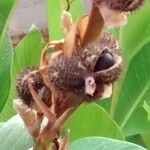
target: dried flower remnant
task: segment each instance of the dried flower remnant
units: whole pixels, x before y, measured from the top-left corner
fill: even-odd
[[[72,19],[71,14],[65,11],[63,11],[61,17],[61,26],[65,34],[67,34],[68,33],[70,29],[73,24],[73,20]]]
[[[45,132],[54,134],[52,138],[54,139],[60,136],[58,133],[53,133],[54,131],[49,131],[48,128],[51,123],[54,127],[57,124],[64,124],[62,123],[56,123],[60,120],[65,120],[60,117],[66,113],[68,118],[68,109],[70,113],[70,107],[72,111],[77,107],[84,102],[92,102],[98,98],[102,98],[109,97],[111,94],[112,83],[117,80],[121,70],[122,58],[118,55],[119,47],[118,42],[108,34],[104,34],[99,41],[91,43],[86,46],[76,54],[69,58],[64,57],[62,51],[55,52],[49,55],[48,70],[48,74],[47,74],[50,84],[51,89],[48,88],[41,77],[41,74],[37,73],[36,74],[31,70],[27,70],[20,75],[17,79],[17,85],[18,93],[23,101],[18,100],[14,102],[15,107],[24,120],[30,134],[34,137],[43,139],[44,142],[48,135],[45,135]],[[40,130],[42,122],[44,115],[51,121],[50,122],[43,132]],[[39,102],[44,104],[44,112],[42,107],[37,103]],[[28,82],[30,82],[30,87],[27,86]],[[50,109],[46,112],[45,107]],[[28,78],[29,72],[34,74],[30,74]],[[110,63],[108,66],[108,60]]]
[[[94,4],[96,4],[103,17],[105,24],[108,27],[121,26],[125,25],[127,21],[126,12],[128,12],[133,11],[137,9],[143,4],[144,0],[92,0]]]
[[[62,138],[60,135],[61,129],[63,127],[64,123],[80,104],[85,103],[92,102],[99,98],[109,97],[112,92],[112,83],[117,80],[121,72],[122,58],[119,53],[120,49],[118,41],[108,34],[102,32],[104,21],[97,7],[93,4],[90,16],[81,17],[77,22],[73,23],[70,14],[63,12],[62,20],[62,28],[66,35],[65,40],[55,41],[50,41],[45,47],[41,55],[41,61],[38,69],[27,69],[17,77],[17,90],[20,100],[14,101],[14,106],[22,118],[29,132],[34,138],[36,142],[35,147],[36,149],[41,144],[43,150],[49,147],[52,149],[66,149],[63,147],[67,147],[67,137]],[[46,116],[48,121],[43,127],[43,121]],[[50,48],[54,49],[55,51],[51,53],[46,52]],[[91,27],[95,29],[93,31]]]

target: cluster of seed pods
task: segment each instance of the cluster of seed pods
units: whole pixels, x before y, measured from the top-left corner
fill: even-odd
[[[143,2],[143,0],[91,0],[92,7],[89,15],[85,15],[73,23],[71,16],[68,12],[63,12],[61,18],[61,25],[66,37],[64,40],[56,41],[50,41],[45,47],[41,55],[41,61],[38,68],[31,68],[24,71],[17,76],[16,87],[19,99],[14,101],[14,106],[15,108],[22,118],[29,133],[32,135],[36,142],[35,149],[41,144],[41,149],[46,150],[48,146],[53,150],[66,150],[68,146],[67,141],[68,140],[67,136],[61,138],[60,134],[64,123],[75,110],[79,106],[83,103],[87,103],[92,102],[98,99],[102,99],[110,96],[112,92],[112,85],[118,78],[120,74],[122,66],[122,58],[120,54],[120,49],[119,42],[109,34],[103,32],[103,26],[111,27],[125,24],[127,20],[125,15],[127,11],[132,11],[138,8]],[[48,54],[48,49],[53,49],[54,51]],[[45,119],[43,118],[47,118],[47,123],[43,123]]]

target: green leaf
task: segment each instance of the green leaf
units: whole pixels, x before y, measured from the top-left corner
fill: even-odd
[[[131,60],[131,59],[140,49],[143,45],[149,41],[150,41],[150,21],[149,17],[150,11],[150,2],[149,0],[145,0],[145,2],[142,7],[138,10],[134,12],[130,15],[129,14],[128,20],[128,24],[124,27],[122,29],[120,33],[120,42],[121,40],[124,56],[125,57],[127,61]]]
[[[32,146],[33,145],[33,141],[31,137],[27,132],[21,119],[18,115],[17,115],[13,117],[5,123],[3,125],[0,129],[0,149],[3,150],[26,150]]]
[[[119,101],[118,101],[116,109],[114,118],[116,121],[124,131],[127,136],[135,134],[146,133],[144,132],[150,131],[150,123],[147,119],[147,115],[145,109],[144,111],[143,104],[145,100],[148,104],[150,101],[150,73],[150,68],[149,70],[150,62],[150,42],[143,47],[131,61],[125,78],[123,84],[121,91],[118,98]]]
[[[37,66],[38,66],[40,59],[41,52],[43,44],[43,39],[39,30],[34,26],[33,26],[30,31],[21,41],[17,46],[15,49],[14,55],[13,58],[13,62],[11,72],[11,78],[12,82],[10,94],[6,104],[3,110],[0,115],[0,121],[4,121],[8,119],[15,114],[15,110],[13,108],[12,104],[12,100],[16,98],[16,94],[15,85],[16,75],[22,71],[23,70],[30,67]]]
[[[102,136],[119,139],[124,139],[122,132],[119,127],[112,119],[106,111],[101,107],[95,104],[87,104],[89,105],[84,105],[80,106],[67,123],[65,127],[66,129],[70,129],[70,140],[72,141],[82,137],[91,136]]]
[[[7,34],[6,34],[4,39],[2,43],[2,45],[0,45],[0,81],[1,85],[0,92],[0,112],[1,112],[5,104],[10,92],[10,83],[11,85],[10,71],[12,60],[13,49],[11,43],[11,42]]]
[[[131,60],[135,55],[136,53],[142,49],[142,47],[150,41],[150,22],[149,17],[150,11],[149,6],[150,8],[150,2],[149,0],[145,0],[145,1],[142,7],[141,7],[136,11],[131,13],[128,18],[128,22],[126,26],[123,27],[120,31],[120,36],[119,34],[120,39],[119,39],[121,47],[122,47],[122,51],[124,59],[123,70],[122,76],[121,77],[119,81],[115,83],[114,90],[112,98],[112,101],[110,109],[110,113],[113,118],[114,114],[115,111],[116,107],[116,106],[119,100],[119,94],[122,88],[123,83]]]
[[[150,5],[150,1],[146,0],[144,6],[140,9],[130,15],[127,26],[126,26],[121,30],[120,39],[123,49],[124,59],[123,74],[120,81],[115,84],[114,92],[113,92],[111,108],[110,113],[122,128],[126,136],[137,134],[146,133],[150,131],[150,125],[147,119],[147,113],[143,108],[143,104],[145,100],[149,104],[150,98],[149,100],[150,95],[149,84],[150,78],[149,74],[150,72],[149,67],[150,61],[149,63],[150,57],[149,52],[150,44],[148,44],[150,41],[150,22],[149,17],[150,11],[149,9]]]
[[[11,16],[13,12],[14,8],[15,10],[15,5],[16,5],[18,0],[0,0],[0,45],[2,44],[3,40],[5,37],[5,36],[9,22],[10,22]]]
[[[36,67],[38,67],[40,59],[42,48],[42,47],[44,43],[43,39],[39,30],[33,25],[30,30],[29,32],[17,46],[15,49],[14,57],[13,61],[12,70],[12,79],[16,78],[16,75],[23,70],[27,68],[35,66]]]
[[[73,142],[70,147],[70,150],[117,150],[115,149],[120,150],[146,150],[146,149],[140,146],[127,142],[117,140],[101,137],[85,137],[87,138],[83,138]]]
[[[1,85],[0,92],[0,111],[1,113],[2,109],[4,106],[8,97],[10,88],[10,67],[12,60],[12,48],[10,40],[8,36],[9,35],[6,35],[8,24],[10,20],[11,16],[17,2],[17,0],[11,1],[13,0],[1,0],[0,3],[0,57],[1,55],[0,62],[0,81]]]
[[[50,39],[53,40],[59,39],[63,37],[63,36],[60,23],[61,13],[62,11],[66,9],[66,0],[54,0],[56,1],[50,0],[46,0],[47,4],[48,21],[49,35]],[[76,18],[80,16],[83,12],[83,8],[82,7],[81,2],[80,0],[76,0],[72,2],[71,5],[70,13],[71,13],[74,19],[75,21],[76,19]]]

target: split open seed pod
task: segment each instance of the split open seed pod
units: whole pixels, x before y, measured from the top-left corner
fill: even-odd
[[[63,52],[55,52],[50,56],[48,73],[50,81],[52,88],[52,92],[53,90],[58,91],[63,91],[63,93],[73,93],[78,97],[84,101],[90,101],[97,98],[103,98],[107,97],[111,95],[111,91],[112,83],[117,80],[120,74],[122,62],[122,58],[119,53],[120,48],[119,47],[118,41],[108,34],[102,34],[101,38],[98,41],[89,43],[85,47],[81,47],[79,51],[70,58],[68,58],[64,57]],[[106,94],[106,90],[108,94],[108,88],[110,92],[107,96]]]

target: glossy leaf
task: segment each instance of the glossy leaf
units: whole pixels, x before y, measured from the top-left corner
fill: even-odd
[[[138,10],[130,14],[128,18],[128,24],[124,27],[122,29],[120,33],[120,42],[121,42],[124,55],[124,56],[126,59],[126,61],[132,60],[131,59],[143,46],[145,44],[149,41],[150,41],[150,21],[149,17],[150,11],[150,2],[149,0],[145,0],[145,1],[142,7]]]
[[[13,49],[11,43],[10,39],[9,39],[8,35],[5,35],[5,37],[1,45],[0,46],[0,86],[1,84],[0,91],[0,112],[1,112],[5,104],[10,92],[10,83],[11,85],[10,71],[12,60]]]
[[[56,1],[50,0],[46,0],[47,4],[48,21],[49,34],[50,40],[52,40],[61,39],[63,36],[63,32],[62,32],[60,23],[61,13],[64,9],[65,11],[67,7],[66,2],[66,0],[54,0]],[[81,3],[81,1],[80,0],[76,0],[72,2],[70,6],[70,11],[69,11],[73,16],[74,20],[78,19],[76,18],[80,16],[81,16],[82,12],[83,14],[83,9]]]
[[[145,132],[150,131],[150,123],[147,119],[147,114],[143,107],[144,102],[145,100],[148,104],[150,102],[150,98],[149,100],[150,94],[150,68],[149,70],[150,62],[150,43],[146,44],[141,50],[132,60],[128,69],[121,91],[119,95],[119,100],[117,104],[116,110],[114,118],[118,123],[123,130],[124,130],[125,134],[129,136],[130,135],[137,134]]]
[[[131,60],[135,55],[136,53],[142,49],[142,47],[150,41],[150,22],[149,17],[150,11],[149,6],[150,8],[150,2],[149,0],[145,0],[143,6],[138,9],[138,10],[131,13],[128,17],[128,22],[126,26],[122,27],[122,28],[120,31],[119,39],[122,50],[123,59],[124,59],[122,76],[120,78],[120,80],[119,80],[115,83],[114,90],[112,98],[112,102],[110,108],[110,112],[111,116],[114,116],[114,111],[115,113],[116,106],[119,100],[119,93],[120,93],[122,88],[123,82],[125,82],[124,78],[125,78]]]
[[[17,2],[17,0],[11,1],[13,0],[1,0],[0,3],[0,81],[1,85],[0,92],[0,111],[1,113],[2,109],[4,106],[8,97],[10,88],[10,66],[12,62],[12,48],[10,40],[7,34],[6,34],[9,21],[10,21],[11,15],[12,14],[14,9]]]
[[[5,36],[9,22],[11,18],[11,16],[14,10],[18,0],[0,0],[0,45],[2,44],[3,40],[5,37]]]
[[[87,138],[83,138],[73,142],[70,147],[70,150],[116,150],[114,149],[121,150],[146,150],[146,149],[140,146],[127,142],[117,140],[101,137],[85,137]]]
[[[0,127],[0,149],[3,150],[10,150],[8,149],[15,150],[26,150],[32,146],[33,145],[33,141],[29,134],[27,132],[20,117],[17,115],[13,117],[5,123],[4,123],[2,127]]]
[[[40,58],[42,48],[43,44],[43,40],[41,36],[41,34],[38,29],[34,26],[33,26],[30,31],[22,40],[17,46],[15,49],[15,52],[13,58],[13,62],[11,72],[11,76],[12,84],[10,94],[7,102],[3,110],[0,115],[0,121],[4,121],[8,119],[15,114],[15,110],[13,109],[12,102],[13,99],[16,98],[15,84],[16,76],[19,73],[23,70],[30,67],[37,66],[38,66]]]
[[[144,101],[148,102],[149,104],[150,90],[149,86],[150,82],[150,72],[149,68],[150,62],[150,57],[149,52],[150,46],[149,41],[150,43],[150,24],[149,17],[150,11],[149,9],[150,5],[150,1],[146,0],[145,1],[144,5],[138,10],[129,15],[128,23],[121,31],[120,38],[121,44],[123,49],[124,59],[123,71],[121,80],[115,84],[114,92],[113,93],[111,106],[110,113],[121,127],[123,130],[126,136],[143,133],[150,132],[150,125],[147,119],[147,114],[143,107]]]
[[[112,119],[106,111],[101,107],[95,104],[86,104],[88,105],[84,105],[80,106],[69,120],[65,127],[66,129],[70,129],[70,140],[73,141],[79,138],[89,136],[103,136],[118,139],[124,139],[122,132],[119,127]]]

